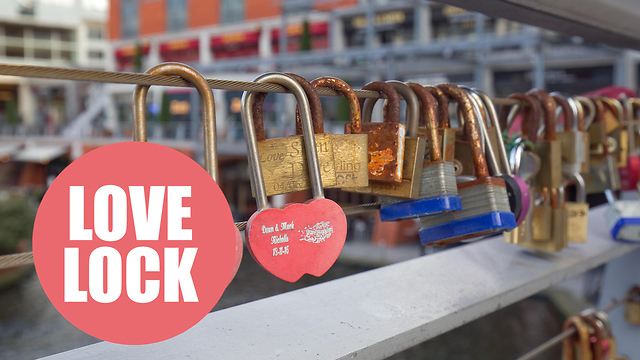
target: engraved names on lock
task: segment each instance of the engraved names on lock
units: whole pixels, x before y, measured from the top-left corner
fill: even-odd
[[[294,230],[294,223],[292,220],[290,223],[286,222],[282,222],[273,226],[262,225],[261,230],[262,234],[273,234],[271,237],[271,244],[276,245],[272,250],[272,255],[273,257],[285,255],[289,254],[289,245],[283,245],[277,246],[280,244],[288,243],[289,239],[288,234],[281,234],[282,231]]]
[[[292,136],[291,137],[263,141],[258,142],[258,146],[263,173],[267,196],[309,189],[311,185],[308,175],[307,159],[302,137]],[[316,134],[315,136],[323,187],[334,187],[336,183],[336,175],[334,153],[330,134]],[[252,185],[252,192],[255,196],[254,190]]]

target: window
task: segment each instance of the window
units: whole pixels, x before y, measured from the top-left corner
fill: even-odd
[[[136,0],[123,0],[121,4],[121,37],[126,38],[136,37],[138,33],[138,4]]]
[[[103,58],[103,52],[101,51],[93,50],[88,52],[90,53],[88,54],[90,59],[98,60]]]
[[[187,16],[187,0],[167,0],[167,22],[168,20],[167,28],[169,31],[176,30],[180,30],[186,28]]]
[[[225,23],[236,22],[244,20],[244,14],[245,0],[221,0],[221,15],[220,22]]]
[[[104,38],[104,32],[102,28],[97,26],[90,26],[88,29],[88,35],[89,39],[99,40]]]

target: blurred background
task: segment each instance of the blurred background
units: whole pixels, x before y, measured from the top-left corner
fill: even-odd
[[[0,62],[115,71],[141,72],[161,62],[174,61],[190,64],[206,77],[250,81],[265,71],[295,72],[309,79],[329,75],[344,79],[356,89],[371,81],[394,79],[430,84],[449,82],[477,87],[499,98],[535,87],[578,94],[615,84],[636,91],[639,80],[640,53],[458,8],[431,1],[349,0],[0,0]],[[32,216],[47,185],[73,160],[98,146],[132,139],[132,85],[94,83],[0,76],[0,213],[17,215],[1,217],[0,222],[16,225],[17,230],[0,240],[0,254],[27,251]],[[596,299],[600,270],[593,271],[545,295],[524,301],[426,343],[424,348],[410,350],[397,358],[424,358],[427,352],[434,358],[474,359],[481,348],[496,354],[483,358],[512,358],[559,332],[565,314]],[[284,283],[261,269],[246,252],[239,274],[221,300],[218,309],[437,251],[419,247],[416,222],[409,221],[382,228],[376,214],[349,217],[349,239],[338,264],[322,279],[308,278],[293,285]],[[0,358],[12,359],[44,356],[97,341],[68,324],[48,302],[32,269],[0,270]],[[214,90],[220,161],[220,184],[237,221],[245,220],[257,209],[251,195],[240,113],[241,92]],[[203,163],[200,102],[195,89],[152,87],[147,98],[149,140],[177,149]],[[270,94],[264,105],[268,139],[294,134],[294,101],[290,95]],[[326,130],[340,134],[349,118],[348,105],[342,98],[322,97]],[[344,205],[374,201],[364,195],[327,189],[326,195]],[[477,330],[491,326],[496,332],[491,340],[475,336]],[[515,333],[529,336],[527,341],[504,342]],[[293,198],[276,197],[273,204],[284,204]]]

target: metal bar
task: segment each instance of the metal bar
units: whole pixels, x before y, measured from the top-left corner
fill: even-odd
[[[193,328],[174,338],[158,343],[135,347],[103,342],[52,356],[47,359],[113,359],[210,357],[252,359],[303,359],[310,358],[335,359],[382,359],[530,296],[565,280],[599,266],[627,253],[640,257],[639,246],[611,241],[604,215],[607,205],[590,210],[587,244],[572,244],[560,253],[539,253],[505,243],[501,237],[484,240],[446,251],[381,268],[211,313]]]

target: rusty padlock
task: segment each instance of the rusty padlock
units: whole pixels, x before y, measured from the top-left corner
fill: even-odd
[[[405,84],[395,81],[390,81],[386,83],[403,96],[407,104],[406,125],[407,132],[404,140],[405,144],[402,176],[402,180],[398,183],[371,180],[368,187],[354,188],[343,188],[347,191],[405,198],[418,198],[420,193],[421,176],[422,172],[426,145],[426,138],[418,136],[417,130],[419,118],[419,100],[413,91]],[[370,123],[375,99],[366,99],[362,108],[363,118],[363,124]],[[387,118],[392,114],[386,114]]]
[[[368,166],[370,180],[397,183],[402,182],[405,145],[405,126],[399,123],[400,105],[400,101],[397,93],[393,86],[381,81],[374,81],[364,86],[362,89],[376,91],[388,98],[384,106],[384,120],[382,123],[362,122],[361,127],[363,133],[368,135],[368,155],[369,159]],[[351,127],[348,123],[345,128],[345,134],[351,134]],[[364,100],[361,100],[361,108]]]

